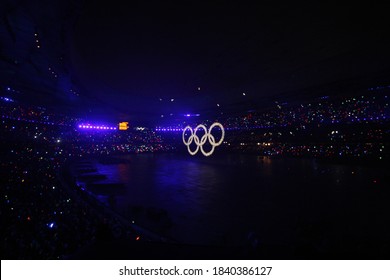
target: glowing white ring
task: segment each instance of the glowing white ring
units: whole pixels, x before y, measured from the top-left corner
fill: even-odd
[[[224,137],[225,133],[222,124],[215,122],[210,127],[208,131],[207,130],[206,126],[202,124],[198,125],[194,130],[189,126],[186,126],[183,131],[182,138],[183,142],[187,147],[188,152],[192,155],[194,155],[198,152],[199,148],[204,156],[210,156],[214,151],[216,146],[218,146],[222,144]],[[220,127],[222,132],[221,138],[216,144],[215,140],[215,137],[211,134],[211,130],[216,126]],[[212,148],[209,152],[204,151],[203,146],[208,140]],[[199,138],[196,134],[199,129],[204,129],[205,133],[199,140]],[[195,150],[196,151],[191,151],[190,146],[193,140],[196,145],[197,146]],[[189,130],[191,134],[186,142],[185,137],[185,133],[188,129]]]
[[[193,133],[194,139],[195,144],[198,146],[202,146],[206,143],[207,139],[207,135],[208,133],[207,129],[204,125],[200,124],[195,128]],[[201,128],[205,131],[205,133],[201,138],[199,143],[199,138],[196,134],[200,127]]]
[[[197,147],[193,153],[190,148],[190,144],[191,144],[195,136],[196,136],[193,131],[191,127],[187,125],[183,131],[182,137],[183,141],[183,142],[187,147],[188,152],[192,155],[194,155],[198,152],[199,148],[199,145],[197,145]],[[186,130],[190,130],[191,134],[190,138],[189,136],[187,143],[184,138]]]
[[[222,125],[223,124],[221,124],[217,122],[214,123],[210,126],[208,134],[209,136],[209,140],[212,145],[214,145],[218,146],[222,144],[224,137],[225,134],[224,129]],[[218,141],[220,142],[215,143],[215,139],[213,136],[213,144],[210,139],[211,139],[210,137],[212,136],[211,131],[215,126],[219,126],[221,129],[222,135],[220,140]]]

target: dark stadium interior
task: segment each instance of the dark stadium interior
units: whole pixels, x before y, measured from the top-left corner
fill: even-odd
[[[371,3],[349,5],[280,3],[271,1],[147,1],[1,0],[0,5],[0,131],[1,259],[388,259],[390,255],[389,183],[388,168],[389,161],[390,23],[385,7]]]

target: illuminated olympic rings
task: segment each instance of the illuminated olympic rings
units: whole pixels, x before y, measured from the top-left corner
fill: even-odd
[[[184,128],[182,136],[183,142],[187,147],[188,151],[191,155],[195,155],[198,151],[200,149],[203,155],[206,156],[210,156],[214,151],[215,147],[221,145],[224,138],[225,133],[222,124],[215,122],[210,127],[208,131],[207,130],[206,126],[202,124],[198,125],[194,130],[189,126],[187,126]],[[217,142],[215,142],[215,138],[214,137],[211,133],[212,129],[217,126],[220,127],[222,132],[222,134],[221,139]],[[205,152],[203,148],[203,146],[208,140],[212,148],[209,152]],[[205,133],[199,140],[199,138],[196,134],[199,129],[204,129]],[[191,134],[186,142],[185,137],[185,133],[188,129],[189,130]],[[194,140],[196,147],[195,151],[191,151],[190,146]]]

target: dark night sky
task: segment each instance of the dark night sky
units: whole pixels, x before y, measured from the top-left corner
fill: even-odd
[[[341,6],[313,3],[309,6],[295,3],[281,4],[274,1],[211,1],[182,1],[178,4],[170,1],[133,1],[127,2],[111,1],[105,2],[87,1],[75,28],[73,57],[74,65],[81,80],[89,91],[107,105],[114,107],[126,117],[133,118],[159,117],[163,115],[201,112],[207,110],[221,110],[243,103],[249,108],[260,108],[264,100],[274,96],[315,86],[319,86],[347,79],[359,79],[389,70],[389,25],[385,9],[367,2],[360,6]]]

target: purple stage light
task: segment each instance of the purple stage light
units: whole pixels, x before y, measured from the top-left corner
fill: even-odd
[[[96,126],[88,124],[87,125],[83,124],[79,124],[78,127],[78,128],[85,129],[106,130],[116,130],[116,127],[102,126]]]

